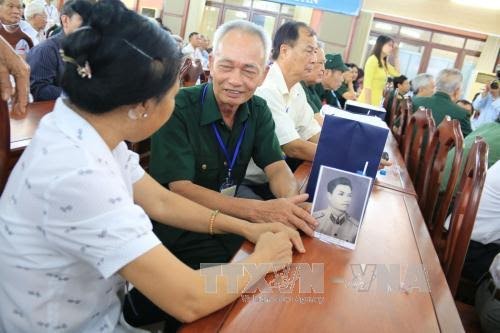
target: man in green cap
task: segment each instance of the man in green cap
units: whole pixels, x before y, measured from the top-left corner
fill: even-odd
[[[341,54],[328,54],[324,57],[326,58],[325,65],[325,74],[324,74],[321,86],[317,87],[319,96],[326,101],[326,103],[330,105],[338,108],[342,108],[341,104],[335,92],[337,90],[341,87],[344,80],[343,73],[349,71],[349,69],[344,63]]]
[[[463,77],[460,71],[456,69],[442,69],[436,77],[436,91],[431,97],[415,97],[413,100],[413,111],[415,112],[421,106],[431,109],[433,117],[435,121],[435,125],[438,126],[445,117],[447,115],[454,119],[459,120],[463,136],[467,136],[472,131],[469,117],[466,111],[455,103],[460,97]]]
[[[159,182],[173,191],[205,206],[236,217],[259,223],[280,222],[299,229],[312,236],[316,223],[309,213],[298,205],[307,200],[307,195],[298,195],[298,188],[295,178],[283,159],[281,150],[274,131],[274,122],[265,101],[253,95],[255,90],[264,78],[266,60],[270,47],[270,42],[263,29],[252,23],[244,21],[233,21],[220,26],[214,35],[214,50],[209,62],[213,83],[181,89],[176,98],[176,105],[171,119],[152,137],[150,173]],[[193,268],[199,268],[199,263],[228,262],[244,240],[236,235],[214,235],[194,233],[156,223],[153,229],[163,243],[181,260]],[[235,193],[242,180],[251,158],[263,169],[270,181],[272,194],[279,199],[264,201],[251,200],[235,197]]]
[[[318,42],[318,47],[316,50],[316,60],[313,65],[313,68],[311,72],[307,73],[305,79],[301,83],[302,86],[306,95],[307,101],[314,113],[314,117],[321,126],[323,122],[323,118],[320,113],[322,105],[322,101],[316,90],[316,85],[321,84],[324,75],[325,69],[324,65],[326,60],[324,51],[322,43]]]

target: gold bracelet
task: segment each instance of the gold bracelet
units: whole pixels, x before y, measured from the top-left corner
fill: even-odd
[[[214,234],[213,229],[214,222],[216,218],[217,214],[218,216],[219,210],[217,209],[213,211],[210,217],[209,223],[210,221],[209,228],[209,234],[212,235]]]

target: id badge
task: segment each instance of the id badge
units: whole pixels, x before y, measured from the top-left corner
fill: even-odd
[[[232,181],[226,179],[226,180],[220,187],[220,192],[224,195],[234,197],[236,192],[236,185],[233,184]]]

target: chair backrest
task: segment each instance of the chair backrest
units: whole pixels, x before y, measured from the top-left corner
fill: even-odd
[[[418,177],[424,151],[425,151],[425,146],[429,141],[431,135],[435,128],[435,124],[433,119],[431,109],[419,108],[414,114],[410,116],[408,123],[405,130],[405,139],[403,145],[403,154],[408,171],[413,183],[415,184]]]
[[[456,119],[452,120],[449,116],[446,116],[433,133],[430,141],[426,148],[423,165],[422,172],[423,177],[420,177],[415,185],[418,198],[419,205],[429,230],[431,230],[435,227],[442,228],[452,199],[459,173],[462,160],[463,150],[463,137],[460,126],[460,122]],[[439,201],[439,205],[436,210],[443,173],[446,163],[449,151],[455,147],[455,151],[452,165],[446,189]]]
[[[453,210],[451,217],[449,230],[446,234],[442,233],[441,238],[443,243],[441,250],[438,250],[438,254],[452,294],[455,295],[459,281],[474,224],[487,171],[487,165],[488,145],[482,138],[477,137],[468,155],[465,167],[460,182]]]
[[[412,102],[411,97],[407,96],[400,102],[399,107],[399,112],[391,114],[390,127],[399,145],[402,146],[405,131],[410,113],[410,110],[412,110]]]
[[[8,108],[6,102],[0,99],[0,195],[3,190],[7,180],[9,173],[9,166],[10,144],[10,120]]]
[[[389,103],[389,98],[392,91],[392,87],[390,84],[386,84],[383,91],[383,103],[382,105],[384,109],[388,112],[390,111],[388,103]]]
[[[181,81],[181,87],[187,87],[195,85],[200,75],[204,73],[201,62],[199,59],[194,60],[194,63],[191,58],[187,57],[181,69],[180,75]]]

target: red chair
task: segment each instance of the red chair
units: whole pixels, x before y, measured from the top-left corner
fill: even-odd
[[[405,130],[405,136],[402,153],[411,179],[414,184],[416,184],[418,179],[419,171],[421,167],[422,156],[424,155],[426,145],[430,140],[431,135],[435,128],[435,124],[430,109],[421,108],[414,113],[409,119],[408,123]]]
[[[391,114],[390,125],[391,130],[399,145],[402,146],[403,141],[406,127],[413,107],[412,105],[412,101],[410,97],[405,97],[405,99],[400,102],[399,109],[398,113]]]
[[[433,133],[430,141],[426,148],[422,171],[424,176],[419,178],[416,184],[416,191],[419,197],[419,205],[429,230],[431,230],[435,227],[442,228],[446,218],[456,185],[462,161],[463,149],[463,137],[458,119],[453,120],[447,115]],[[453,162],[446,189],[440,198],[438,207],[436,208],[444,171],[449,151],[455,147]]]
[[[477,137],[468,155],[465,167],[461,178],[456,197],[456,201],[452,213],[448,232],[435,228],[433,232],[438,234],[441,241],[440,246],[436,248],[451,291],[454,296],[456,293],[465,257],[474,225],[487,170],[488,145],[482,138]]]
[[[200,59],[196,59],[193,63],[193,59],[187,57],[180,71],[180,78],[182,87],[187,87],[195,85],[198,79],[204,72],[201,63]]]
[[[6,101],[0,100],[0,195],[3,190],[9,175],[9,168],[10,146],[10,120],[8,108]]]

